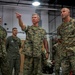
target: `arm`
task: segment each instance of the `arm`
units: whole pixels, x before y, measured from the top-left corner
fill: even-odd
[[[49,50],[48,43],[47,39],[45,39],[43,40],[44,46],[44,47],[46,50],[46,57],[48,60],[49,54]]]
[[[25,29],[26,26],[24,25],[21,19],[21,14],[17,13],[16,12],[16,16],[18,20],[19,24],[19,26],[23,29]]]
[[[44,46],[45,48],[47,53],[49,53],[48,44],[47,39],[45,39],[43,40]]]
[[[21,45],[21,39],[19,39],[19,48],[23,47]]]

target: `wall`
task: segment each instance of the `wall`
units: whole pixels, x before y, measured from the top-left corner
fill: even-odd
[[[0,14],[3,19],[3,27],[8,31],[11,31],[12,30],[13,27],[17,27],[19,32],[23,32],[19,26],[18,23],[18,21],[15,14],[17,12],[19,12],[22,16],[23,23],[27,25],[32,25],[31,17],[34,12],[35,14],[36,9],[35,8],[27,7],[11,6],[2,6],[1,8],[0,6],[1,10],[0,8]],[[44,11],[40,11],[41,16],[40,14],[41,17],[41,23],[42,21],[41,25],[42,24],[41,26],[48,32],[48,14]],[[24,34],[22,33],[18,33],[18,36],[23,40],[24,40],[26,36],[24,32]],[[9,32],[7,37],[12,34],[11,33],[11,32],[10,33]],[[6,24],[8,25],[5,25]]]

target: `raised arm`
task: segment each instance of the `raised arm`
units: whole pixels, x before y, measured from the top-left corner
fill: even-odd
[[[21,14],[20,14],[16,12],[16,16],[18,20],[19,24],[19,26],[23,29],[25,29],[26,26],[24,25],[21,19]]]

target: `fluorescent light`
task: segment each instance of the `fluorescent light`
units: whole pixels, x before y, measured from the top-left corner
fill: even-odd
[[[34,6],[39,6],[40,4],[40,2],[36,1],[31,4]]]

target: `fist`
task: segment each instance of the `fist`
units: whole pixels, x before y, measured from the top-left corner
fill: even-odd
[[[21,14],[20,14],[16,12],[16,16],[17,18],[21,18]]]

